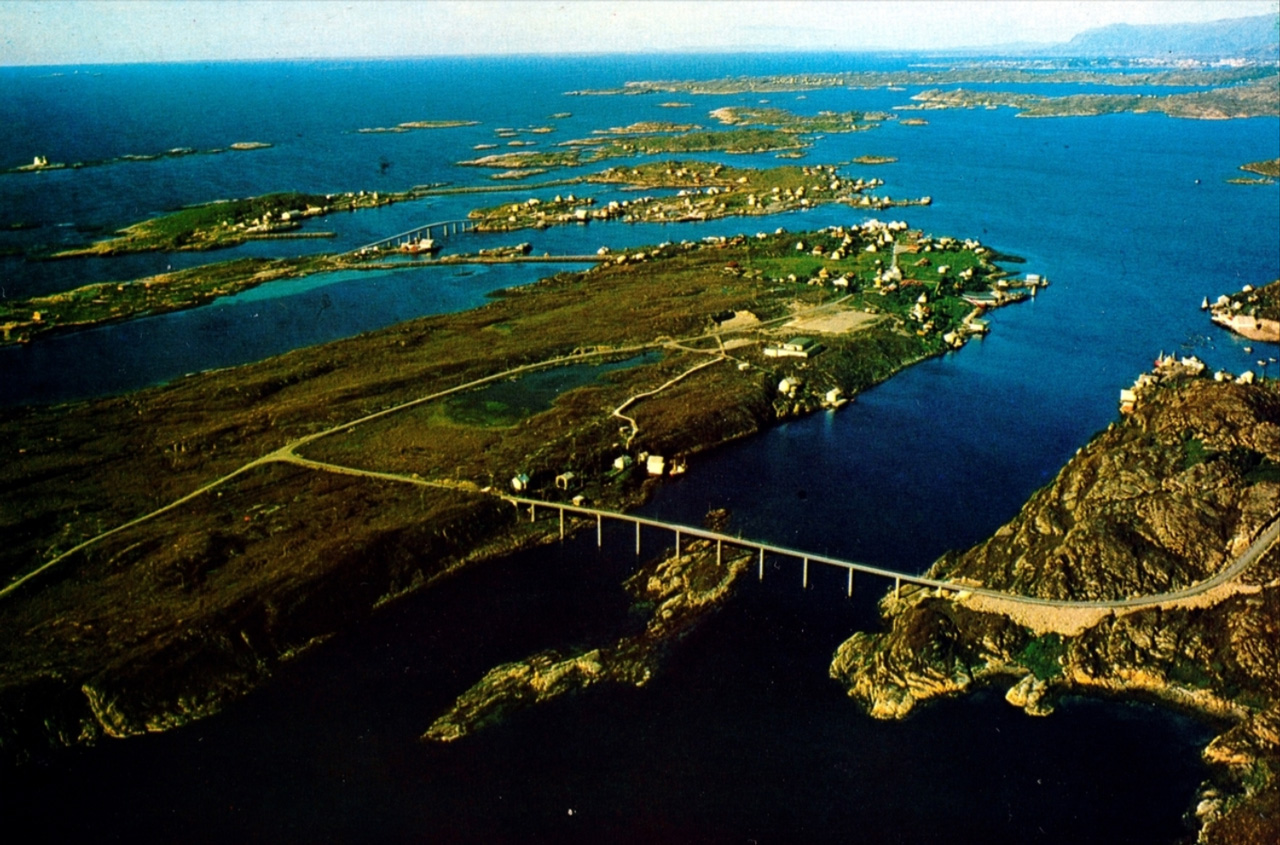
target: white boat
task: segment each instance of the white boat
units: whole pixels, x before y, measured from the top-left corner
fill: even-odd
[[[439,251],[440,248],[432,238],[419,238],[405,243],[400,247],[400,251],[410,254],[433,254]]]

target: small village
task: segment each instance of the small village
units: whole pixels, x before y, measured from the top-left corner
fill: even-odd
[[[730,216],[761,216],[806,209],[835,201],[868,210],[932,204],[931,198],[899,199],[867,193],[885,183],[879,179],[850,179],[839,175],[835,166],[796,167],[786,166],[766,170],[731,168],[717,164],[672,161],[646,164],[631,168],[611,168],[588,177],[590,183],[619,183],[635,188],[675,188],[675,195],[639,197],[598,203],[594,197],[558,196],[545,201],[533,196],[521,202],[473,210],[470,214],[480,231],[509,231],[527,228],[542,229],[556,225],[612,221],[631,223],[675,223],[705,221]]]
[[[1247,284],[1235,295],[1221,295],[1212,304],[1206,297],[1200,308],[1208,311],[1213,322],[1250,340],[1280,344],[1280,280],[1259,288]]]
[[[736,307],[708,314],[705,342],[669,344],[667,353],[699,362],[662,386],[633,394],[613,414],[626,421],[624,451],[615,454],[607,469],[594,470],[585,464],[552,466],[530,463],[512,474],[505,486],[514,494],[582,505],[594,503],[607,486],[641,479],[678,476],[690,471],[690,453],[669,443],[657,449],[645,437],[644,406],[696,373],[722,362],[746,380],[766,379],[772,417],[783,419],[823,410],[834,411],[856,400],[861,385],[845,373],[860,337],[911,337],[925,356],[957,348],[990,330],[984,315],[993,308],[1021,301],[1049,284],[1037,273],[1014,279],[990,261],[994,251],[975,240],[932,236],[910,228],[906,221],[873,221],[794,234],[782,229],[752,236],[712,237],[617,253],[601,247],[602,264],[584,277],[626,271],[634,265],[648,264],[655,279],[693,259],[705,265],[704,256],[724,252],[718,275],[753,285],[771,301],[788,303],[782,312]]]

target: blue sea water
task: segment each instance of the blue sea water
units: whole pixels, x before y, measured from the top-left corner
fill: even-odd
[[[59,817],[57,829],[214,841],[249,839],[615,840],[846,839],[852,830],[872,841],[1173,841],[1203,769],[1197,755],[1212,727],[1146,704],[1070,700],[1052,719],[1030,720],[991,695],[936,705],[903,724],[883,725],[863,717],[824,676],[833,647],[855,630],[873,628],[880,585],[865,583],[850,603],[833,573],[816,573],[810,590],[781,562],[681,647],[668,671],[643,690],[607,690],[541,709],[455,747],[426,749],[413,738],[488,667],[544,647],[601,644],[614,632],[624,602],[616,583],[631,562],[624,538],[612,537],[601,555],[590,542],[519,556],[397,605],[283,670],[267,690],[176,733],[55,756],[5,793],[6,813],[40,817],[65,794],[86,795],[93,825]],[[1279,351],[1214,330],[1197,307],[1201,298],[1280,278],[1278,188],[1227,184],[1241,163],[1278,157],[1277,120],[1184,121],[1151,114],[1026,120],[1004,109],[915,112],[929,123],[823,137],[801,163],[839,163],[867,153],[898,157],[890,166],[842,168],[851,175],[883,178],[889,196],[932,196],[933,205],[880,213],[935,233],[979,238],[1053,281],[1038,299],[995,313],[989,338],[907,370],[836,413],[811,416],[695,460],[687,477],[660,490],[646,512],[693,523],[710,507],[729,507],[743,535],[874,563],[921,570],[942,552],[984,539],[1115,414],[1117,394],[1164,349],[1238,372]],[[0,177],[0,247],[72,244],[176,206],[278,190],[400,190],[423,183],[488,184],[486,172],[454,166],[502,128],[556,127],[529,150],[643,119],[710,124],[710,109],[765,101],[802,112],[893,109],[921,88],[763,95],[565,96],[572,89],[617,87],[627,80],[912,67],[918,58],[811,54],[208,64],[0,70],[0,167],[38,155],[69,162],[263,140],[273,148]],[[0,349],[0,405],[66,401],[141,387],[484,301],[484,294],[561,270],[547,265],[341,274],[269,285],[196,309]],[[463,217],[477,197],[441,197],[315,221],[334,241],[261,242],[220,253],[43,262],[0,257],[0,297],[26,296],[240,255],[283,255],[350,247],[430,221]],[[857,211],[829,206],[804,213],[680,226],[604,224],[464,239],[454,249],[530,240],[536,253],[567,254],[779,227],[797,230],[862,220]],[[478,119],[477,127],[361,135],[356,129],[430,119]],[[618,197],[616,188],[524,189],[492,199],[571,192]],[[769,167],[774,155],[747,155],[731,163]],[[1087,87],[1031,86],[1062,94]],[[3,232],[19,220],[40,227]]]

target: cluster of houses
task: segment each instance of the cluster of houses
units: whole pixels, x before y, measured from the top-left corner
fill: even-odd
[[[1140,374],[1132,387],[1120,390],[1120,411],[1124,414],[1132,414],[1139,405],[1144,394],[1156,385],[1202,377],[1207,373],[1207,365],[1195,356],[1176,358],[1172,355],[1166,355],[1162,352],[1155,360],[1152,372]],[[1251,371],[1246,371],[1237,376],[1222,369],[1213,373],[1213,380],[1220,382],[1233,382],[1237,384],[1252,384],[1255,380],[1255,374]]]
[[[657,178],[654,184],[685,184],[674,196],[658,197],[647,196],[611,202],[599,207],[589,198],[578,200],[571,194],[566,200],[559,196],[547,203],[534,199],[493,210],[472,212],[472,216],[483,220],[481,229],[543,228],[560,223],[587,223],[593,220],[620,220],[624,222],[680,222],[705,220],[731,213],[773,213],[794,209],[805,209],[820,201],[852,201],[855,196],[883,184],[883,179],[842,179],[833,165],[802,168],[803,175],[815,178],[814,184],[786,187],[774,186],[766,193],[751,190],[749,176],[741,176],[731,184],[704,184],[703,173],[684,167],[668,167],[665,179]],[[857,203],[860,207],[881,208],[903,205],[928,205],[932,201],[927,197],[917,200],[900,200],[863,194]],[[649,177],[634,168],[628,177],[621,168],[611,168],[592,181],[648,183]],[[705,179],[717,179],[723,165],[713,165]]]
[[[1201,307],[1210,312],[1210,317],[1213,322],[1251,340],[1276,343],[1280,343],[1280,320],[1261,314],[1265,297],[1251,285],[1245,285],[1237,297],[1221,296],[1211,305],[1206,297]]]
[[[651,477],[669,476],[674,477],[682,475],[687,471],[687,463],[683,458],[668,459],[663,456],[643,451],[635,458],[628,454],[620,454],[613,460],[610,476],[615,477],[630,470],[638,464],[644,468],[645,474]],[[564,493],[574,493],[572,500],[575,505],[582,505],[588,497],[581,491],[585,480],[575,471],[565,471],[554,476],[554,486],[557,491]],[[521,494],[532,492],[535,484],[529,472],[519,472],[510,479],[510,487],[514,493]]]
[[[241,221],[231,226],[246,234],[259,234],[293,230],[299,228],[301,224],[295,217],[308,216],[304,213],[298,212],[284,211],[275,216],[268,210],[260,217],[247,221]],[[323,213],[319,211],[314,213]]]
[[[394,197],[381,195],[377,192],[358,191],[338,195],[330,194],[325,197],[326,205],[308,205],[302,208],[286,209],[278,212],[266,211],[260,216],[252,219],[238,221],[222,220],[223,226],[241,231],[245,234],[259,234],[293,230],[299,228],[301,221],[307,218],[326,215],[336,210],[354,210],[358,208],[374,207],[394,203]]]
[[[779,397],[788,400],[796,400],[805,384],[804,379],[799,376],[792,375],[783,378],[779,383],[777,389]],[[823,394],[820,404],[827,408],[841,408],[850,401],[844,394],[841,387],[833,387]]]

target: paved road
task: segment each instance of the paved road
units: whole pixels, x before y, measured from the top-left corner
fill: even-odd
[[[635,395],[617,408],[612,414],[631,423],[635,435],[635,420],[620,413],[635,401],[653,395],[701,369],[729,358],[722,351],[691,349],[684,344],[758,328],[795,319],[797,314],[725,332],[715,330],[684,339],[659,338],[653,342],[572,354],[520,366],[428,394],[297,439],[238,468],[157,509],[87,539],[0,588],[0,599],[81,551],[109,537],[174,510],[256,468],[280,461],[316,470],[415,485],[437,487],[468,492],[480,492],[473,483],[462,481],[427,481],[415,476],[361,469],[306,459],[296,454],[297,449],[334,434],[457,393],[533,371],[609,356],[635,354],[664,347],[716,356],[679,375],[654,390]],[[972,594],[1015,603],[1065,609],[1128,609],[1146,607],[1199,596],[1231,581],[1251,565],[1280,537],[1280,517],[1276,518],[1242,554],[1215,576],[1184,589],[1148,596],[1109,601],[1076,601],[1045,599],[943,581],[761,543],[693,527],[636,518],[629,515],[567,506],[557,503],[519,500],[542,506],[660,526],[683,533],[872,574],[922,586]],[[845,302],[848,296],[801,313],[817,312]]]
[[[1280,517],[1276,518],[1231,564],[1212,577],[1183,589],[1145,596],[1116,600],[1071,600],[1039,598],[983,587],[973,586],[841,559],[761,542],[693,526],[569,504],[510,496],[502,496],[506,500],[520,506],[558,510],[598,519],[608,518],[678,532],[684,536],[710,540],[780,556],[784,556],[895,580],[899,582],[956,593],[966,593],[1019,604],[1071,610],[1088,609],[1104,610],[1144,608],[1192,598],[1205,594],[1235,579],[1275,543],[1280,531]]]

